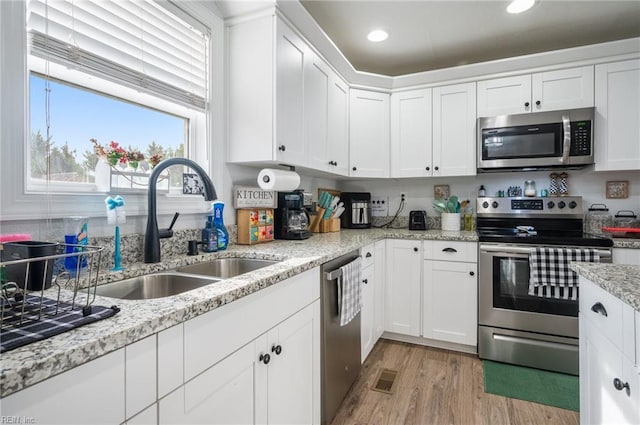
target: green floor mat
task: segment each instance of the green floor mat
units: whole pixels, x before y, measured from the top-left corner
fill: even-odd
[[[534,402],[579,412],[579,380],[576,376],[508,364],[483,360],[485,392]]]

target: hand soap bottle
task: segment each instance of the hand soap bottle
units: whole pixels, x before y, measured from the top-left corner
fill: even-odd
[[[223,221],[223,217],[224,201],[215,201],[212,203],[213,213],[213,220],[214,226],[217,231],[217,244],[218,250],[224,250],[228,247],[229,239],[229,235]]]
[[[205,252],[217,252],[218,248],[218,234],[217,230],[214,225],[214,218],[212,214],[207,217],[207,221],[205,227],[202,231],[202,235],[201,237],[203,248],[201,249]]]

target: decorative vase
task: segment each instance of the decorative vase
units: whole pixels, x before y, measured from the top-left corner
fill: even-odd
[[[460,213],[444,213],[444,211],[441,215],[441,229],[444,231],[460,231],[461,225],[461,217]]]
[[[96,188],[97,192],[109,192],[111,188],[111,167],[105,158],[100,158],[96,164],[94,172],[94,176]]]

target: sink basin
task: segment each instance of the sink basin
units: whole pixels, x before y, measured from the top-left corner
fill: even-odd
[[[249,272],[278,263],[280,261],[234,257],[222,258],[216,259],[206,262],[184,266],[176,269],[176,271],[181,272],[216,277],[225,279],[237,276]]]
[[[185,274],[171,273],[155,273],[97,286],[96,291],[96,295],[121,299],[137,300],[159,298],[175,295],[214,283],[220,280],[204,276],[194,276]]]

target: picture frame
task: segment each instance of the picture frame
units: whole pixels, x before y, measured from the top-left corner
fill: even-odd
[[[434,199],[448,199],[450,195],[450,189],[449,185],[434,185]]]
[[[186,195],[196,195],[204,193],[204,187],[199,175],[192,173],[183,173],[183,189],[182,193]]]
[[[606,199],[624,199],[628,198],[629,188],[629,181],[606,181]]]

